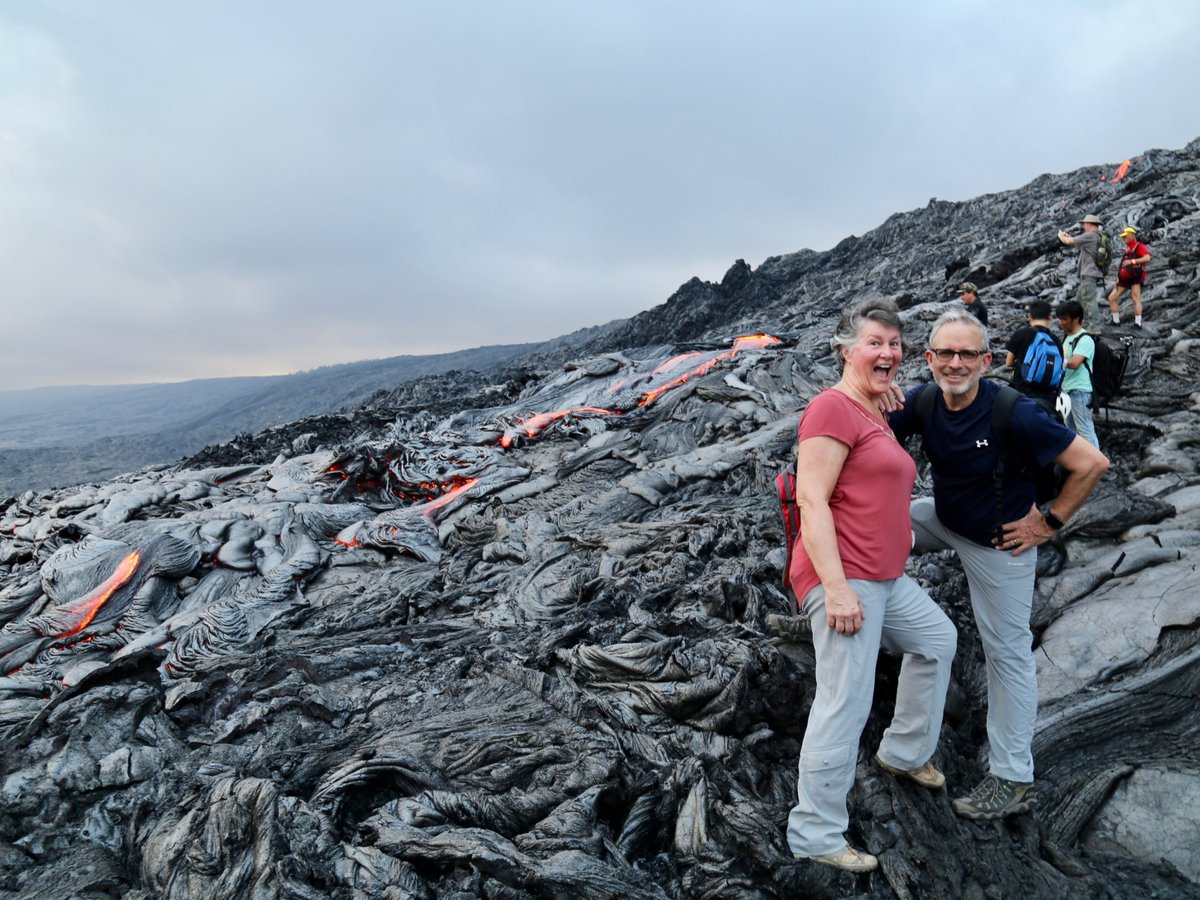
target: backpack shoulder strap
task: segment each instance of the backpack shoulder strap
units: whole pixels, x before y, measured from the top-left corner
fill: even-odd
[[[1011,444],[1011,424],[1013,407],[1021,394],[1009,385],[1001,385],[993,404],[991,420],[993,438],[997,441],[998,447],[997,461],[993,473],[993,483],[995,498],[996,530],[997,537],[1002,537],[1004,508],[1003,497],[1003,482]]]
[[[1087,333],[1080,333],[1074,337],[1072,344],[1072,356],[1074,353],[1074,349],[1077,345],[1080,338],[1084,336],[1091,338],[1093,345],[1093,357],[1095,356],[1098,343],[1094,335]],[[1091,362],[1084,356],[1083,364],[1088,374],[1090,380],[1093,376],[1093,372]]]
[[[932,419],[933,404],[939,391],[936,383],[932,382],[925,384],[916,397],[914,411],[923,435],[928,428]]]
[[[1016,401],[1021,395],[1017,390],[1008,385],[1001,385],[992,408],[992,426],[993,436],[998,440],[1002,452],[1008,448],[1011,428],[1012,410]]]
[[[1066,339],[1063,343],[1065,360],[1076,354],[1076,349],[1081,338],[1085,336],[1090,337],[1092,336],[1082,331]]]

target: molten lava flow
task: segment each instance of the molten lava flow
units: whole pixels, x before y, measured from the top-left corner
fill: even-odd
[[[614,415],[616,411],[594,407],[578,407],[549,413],[537,414],[525,420],[517,421],[526,436],[532,438],[539,434],[551,423],[573,413],[589,413],[605,415]],[[507,448],[511,446],[516,435],[510,431],[501,437],[500,446]]]
[[[478,479],[468,478],[461,478],[458,486],[439,497],[428,502],[419,507],[422,514],[427,516],[435,510],[448,504],[475,484]]]
[[[639,406],[645,406],[657,399],[662,393],[687,381],[693,377],[707,373],[722,360],[732,358],[741,351],[751,349],[760,349],[782,343],[775,336],[760,334],[735,337],[732,348],[717,355],[689,371],[643,394],[639,402]]]
[[[735,338],[733,344],[733,353],[749,349],[762,349],[780,344],[781,340],[775,336],[763,333],[740,336]]]
[[[468,479],[460,474],[447,474],[442,471],[446,466],[434,467],[433,471],[420,464],[414,466],[403,452],[387,455],[370,453],[360,456],[349,456],[326,467],[326,478],[337,483],[332,495],[335,500],[356,496],[367,495],[382,502],[398,500],[410,506],[426,503],[462,485]],[[458,469],[470,465],[466,460],[448,460],[448,464]]]
[[[392,494],[401,499],[414,504],[423,504],[431,501],[435,501],[448,492],[455,492],[465,485],[474,483],[475,479],[471,479],[461,475],[453,475],[442,481],[423,481],[419,483],[405,485],[406,490],[398,486],[391,488]]]
[[[652,375],[660,374],[673,369],[682,363],[701,355],[700,351],[694,351],[677,355],[669,359],[652,370]]]
[[[710,370],[720,361],[731,358],[743,350],[760,349],[780,344],[780,339],[771,335],[759,333],[735,337],[731,349],[717,354],[686,372],[642,394],[638,401],[637,406],[646,406],[670,389]],[[604,415],[616,415],[623,411],[589,407],[578,407],[549,413],[541,413],[524,420],[518,420],[518,424],[526,436],[532,438],[541,433],[548,425],[570,414],[583,412]],[[673,371],[685,363],[703,355],[699,350],[673,356],[653,369],[650,377]],[[519,431],[511,428],[500,438],[499,445],[504,448],[511,448]],[[625,377],[608,388],[605,393],[610,394],[629,383],[629,379]]]
[[[69,630],[61,632],[57,637],[69,637],[80,632],[89,625],[103,606],[116,591],[126,584],[136,570],[140,560],[140,552],[134,550],[123,559],[111,576],[76,605],[65,611],[68,616],[79,616],[76,624]]]
[[[1128,172],[1132,161],[1127,159],[1116,169],[1111,179],[1108,179],[1109,183],[1115,183],[1123,179]],[[1105,182],[1105,174],[1100,174],[1100,180]]]

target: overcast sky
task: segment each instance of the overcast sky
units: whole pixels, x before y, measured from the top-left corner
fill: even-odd
[[[339,362],[548,338],[654,307],[693,275],[717,281],[736,257],[756,266],[771,255],[828,247],[878,226],[890,213],[1020,186],[1042,173],[1116,164],[1149,148],[1178,149],[1200,134],[1200,4],[1178,0],[843,3],[628,0],[531,2],[232,0],[174,3],[157,0],[33,0],[0,6],[0,388],[172,381],[222,375],[283,373]]]

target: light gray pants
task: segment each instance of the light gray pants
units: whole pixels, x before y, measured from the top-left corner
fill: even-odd
[[[849,580],[861,601],[865,615],[861,630],[853,636],[842,635],[827,626],[823,587],[814,588],[802,601],[802,611],[811,621],[816,661],[816,695],[809,716],[799,762],[798,803],[789,813],[787,837],[792,852],[806,856],[826,854],[843,847],[848,823],[847,797],[854,780],[859,740],[872,704],[876,662],[880,647],[903,654],[893,719],[880,744],[879,754],[888,764],[905,769],[919,767],[931,758],[938,739],[958,633],[949,619],[916,582],[904,575],[888,582]]]
[[[1017,556],[980,545],[945,527],[937,518],[933,498],[922,498],[911,503],[911,517],[915,538],[914,553],[953,548],[961,562],[967,578],[975,620],[981,637],[986,665],[988,699],[987,722],[990,773],[1006,780],[1028,783],[1034,780],[1031,745],[1037,709],[1036,670],[1029,627],[1036,570],[1036,548]]]

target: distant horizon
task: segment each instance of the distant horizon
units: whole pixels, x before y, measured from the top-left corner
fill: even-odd
[[[204,376],[173,381],[119,382],[100,384],[53,384],[24,388],[0,389],[0,394],[29,393],[62,390],[104,390],[116,388],[136,388],[179,385],[196,382],[285,378],[337,367],[407,358],[412,359],[448,356],[479,350],[524,346],[538,346],[548,341],[532,341],[523,343],[505,343],[485,344],[448,351],[428,353],[405,353],[325,364],[277,373]]]

